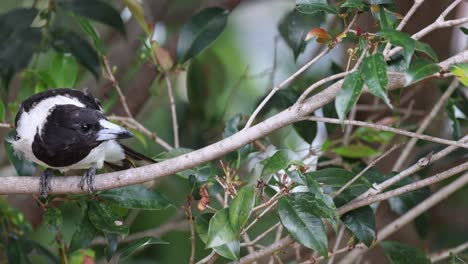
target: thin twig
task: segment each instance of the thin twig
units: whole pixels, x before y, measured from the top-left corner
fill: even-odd
[[[201,264],[208,263],[212,258],[213,257],[218,254],[213,250],[212,249],[211,253],[201,260],[196,263],[197,264]]]
[[[168,92],[169,99],[170,101],[170,105],[172,120],[174,139],[174,146],[175,148],[179,148],[179,138],[178,123],[176,107],[175,102],[172,85],[171,81],[167,73],[164,74],[164,79],[165,79]]]
[[[352,132],[353,126],[354,125],[347,125],[345,129],[345,134],[344,132],[343,140],[342,144],[345,146],[349,145],[350,137]],[[356,116],[356,112],[357,112],[356,106],[353,106],[348,117],[350,121],[351,120],[355,120]]]
[[[406,136],[420,139],[446,145],[450,145],[459,147],[464,148],[468,148],[468,144],[464,143],[460,143],[455,141],[449,140],[444,139],[415,133],[404,130],[391,127],[383,125],[375,124],[361,121],[349,120],[342,121],[346,124],[352,124],[358,126],[369,127],[381,131],[386,131]],[[341,121],[339,119],[322,117],[312,116],[307,118],[307,120],[319,122],[331,123],[336,124],[341,124]]]
[[[247,232],[252,226],[256,224],[258,220],[259,220],[277,204],[277,201],[276,201],[272,203],[271,203],[267,208],[254,219],[241,233],[241,235]]]
[[[377,163],[391,153],[401,145],[397,144],[381,155],[376,159],[374,160],[360,172],[343,186],[335,193],[331,196],[334,198],[340,194],[350,186],[357,180],[367,171],[371,168]]]
[[[345,229],[345,225],[343,224],[342,223],[338,233],[332,252],[335,253],[335,254],[331,254],[331,256],[327,264],[333,264],[334,258],[339,246],[343,237],[343,236]]]
[[[380,201],[386,200],[392,197],[398,196],[405,193],[420,189],[424,187],[428,186],[441,181],[465,171],[468,169],[468,162],[459,165],[442,172],[435,175],[413,183],[404,186],[387,192],[352,202],[345,205],[339,208],[338,209],[339,214],[342,215],[352,210]]]
[[[117,80],[114,76],[108,61],[106,57],[103,56],[102,59],[107,75],[108,81],[109,79],[114,87],[115,87],[119,97],[121,103],[128,117],[134,118],[130,110],[126,101],[126,99],[119,85]]]
[[[173,148],[172,146],[152,132],[136,120],[134,118],[111,115],[112,116],[108,116],[108,119],[121,122],[123,125],[127,127],[135,130],[145,135],[150,138],[156,143],[163,147],[164,149],[168,150],[172,150]]]
[[[459,82],[457,78],[454,78],[447,89],[443,94],[437,101],[437,102],[427,116],[423,120],[421,124],[416,131],[417,135],[423,133],[431,123],[450,96],[455,90],[458,86]],[[404,163],[407,159],[410,153],[416,144],[418,140],[417,138],[412,138],[407,144],[399,156],[393,168],[393,171],[399,171]]]
[[[241,243],[241,247],[247,247],[255,245],[257,243],[267,235],[274,230],[279,226],[282,224],[279,222],[269,228],[265,231],[259,235],[254,239],[247,243]]]
[[[430,254],[431,262],[434,263],[445,259],[450,257],[451,254],[457,254],[464,251],[468,249],[468,241],[465,242],[455,247],[437,252]]]
[[[189,222],[190,230],[191,251],[191,253],[189,262],[190,264],[194,264],[195,262],[195,255],[196,251],[195,238],[196,240],[195,234],[195,230],[193,217],[191,205],[191,201],[188,199],[187,203],[185,207],[186,214]]]
[[[10,124],[6,123],[0,123],[0,128],[9,128],[7,129],[11,128],[14,128],[14,126]]]

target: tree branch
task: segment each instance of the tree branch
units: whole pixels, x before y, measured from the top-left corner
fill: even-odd
[[[96,190],[102,190],[126,186],[145,182],[161,177],[170,175],[199,165],[218,158],[255,140],[265,136],[278,129],[304,119],[308,115],[312,112],[322,107],[333,100],[336,96],[342,85],[342,81],[339,81],[313,96],[307,99],[300,105],[296,104],[252,127],[242,130],[230,137],[198,150],[170,159],[154,164],[126,170],[98,175],[95,179],[95,186]],[[0,188],[0,194],[38,194],[39,177],[17,176],[4,176]],[[55,177],[51,179],[51,191],[48,193],[61,193],[65,194],[78,193],[84,193],[79,186],[80,176],[67,176],[65,177]],[[391,90],[403,87],[405,83],[404,74],[392,72],[387,72],[388,82],[387,90]],[[468,61],[468,50],[467,50],[439,64],[443,70],[447,70],[451,66],[450,62]]]
[[[457,254],[464,251],[468,249],[468,241],[466,242],[461,244],[453,248],[448,249],[438,252],[430,254],[431,261],[432,263],[440,261],[449,257],[450,257],[450,254]]]

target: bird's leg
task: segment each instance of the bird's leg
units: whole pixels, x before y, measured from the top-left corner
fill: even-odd
[[[39,190],[41,197],[45,198],[43,199],[47,198],[49,190],[50,192],[51,190],[50,181],[50,177],[54,175],[53,170],[49,168],[48,168],[44,170],[40,178],[40,183]]]
[[[94,183],[94,177],[96,174],[96,167],[94,166],[90,168],[89,168],[82,177],[79,185],[82,190],[84,190],[85,184],[85,182],[88,187],[87,191],[91,194],[95,192]]]

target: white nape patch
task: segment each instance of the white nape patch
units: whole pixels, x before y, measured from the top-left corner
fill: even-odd
[[[59,95],[54,97],[48,98],[41,101],[35,105],[27,112],[22,113],[20,118],[18,121],[18,125],[16,130],[19,137],[29,140],[32,142],[37,131],[41,131],[42,127],[44,124],[52,108],[58,105],[75,105],[79,107],[86,107],[77,99],[61,95]]]

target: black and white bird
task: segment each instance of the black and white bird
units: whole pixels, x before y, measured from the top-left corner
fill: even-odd
[[[15,119],[16,137],[10,141],[16,154],[23,158],[34,162],[47,168],[42,174],[40,182],[40,194],[45,197],[50,189],[49,179],[54,174],[54,170],[64,171],[87,169],[79,184],[83,190],[86,184],[90,193],[94,192],[93,182],[96,170],[102,168],[104,163],[115,170],[130,168],[134,166],[133,160],[143,160],[154,162],[153,160],[121,144],[116,140],[133,137],[130,131],[107,120],[98,100],[86,92],[70,89],[54,89],[36,94],[23,101]]]

